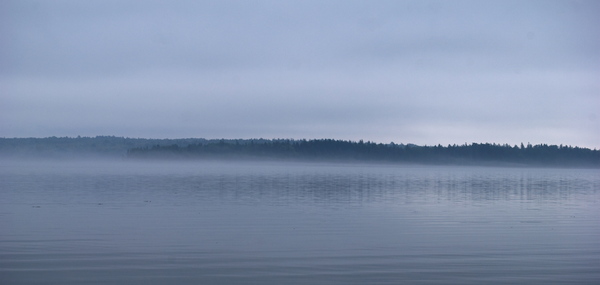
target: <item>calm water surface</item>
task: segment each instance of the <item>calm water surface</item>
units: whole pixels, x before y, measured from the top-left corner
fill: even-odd
[[[426,284],[600,284],[600,174],[599,170],[571,169],[494,168],[373,165],[194,162],[8,162],[0,162],[0,284]]]

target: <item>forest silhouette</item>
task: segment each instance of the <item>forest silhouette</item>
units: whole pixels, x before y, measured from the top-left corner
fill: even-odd
[[[7,138],[0,138],[0,158],[72,158],[89,157],[122,158],[134,160],[143,159],[184,159],[189,160],[222,159],[275,160],[370,162],[467,165],[500,165],[566,167],[587,167],[600,168],[600,150],[562,145],[528,144],[515,145],[488,143],[476,143],[457,145],[446,145],[422,146],[411,144],[382,143],[327,139],[298,140],[288,139],[207,139],[201,138],[163,139],[130,138],[111,136],[90,137]]]
[[[486,143],[477,143],[458,145],[452,145],[420,146],[412,144],[398,144],[392,143],[386,144],[360,141],[356,142],[352,141],[327,139],[303,140],[290,140],[286,139],[272,140],[257,139],[259,140],[228,140],[210,141],[182,146],[176,144],[168,145],[156,145],[148,147],[138,147],[127,150],[127,158],[152,158],[223,159],[257,158],[270,159],[301,160],[352,161],[396,162],[434,164],[493,164],[516,165],[559,166],[581,166],[600,167],[600,151],[577,147],[549,145],[545,144],[512,146]]]

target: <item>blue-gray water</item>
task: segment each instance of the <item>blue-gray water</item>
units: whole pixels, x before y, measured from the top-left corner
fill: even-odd
[[[600,174],[598,170],[471,167],[426,167],[420,166],[258,163],[160,162],[138,163],[121,161],[105,162],[29,162],[0,162],[0,284],[591,284],[600,282]]]

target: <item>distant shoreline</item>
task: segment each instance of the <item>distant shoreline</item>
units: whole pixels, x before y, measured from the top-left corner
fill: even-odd
[[[395,163],[437,165],[448,165],[538,167],[573,167],[600,168],[600,150],[568,146],[547,144],[511,146],[507,144],[481,143],[441,146],[422,146],[411,144],[380,143],[326,139],[303,140],[281,139],[209,139],[199,138],[177,139],[150,139],[107,136],[87,137],[9,138],[0,138],[0,158],[55,158],[59,159],[78,158],[119,158],[131,160],[154,160],[158,159],[177,160],[243,160],[356,162]]]

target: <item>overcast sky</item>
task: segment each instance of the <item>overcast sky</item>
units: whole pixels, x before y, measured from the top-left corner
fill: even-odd
[[[155,138],[326,138],[420,144],[459,144],[475,142],[564,144],[600,148],[600,1],[240,1],[35,1],[20,0],[0,2],[0,137],[92,136],[103,135]]]

